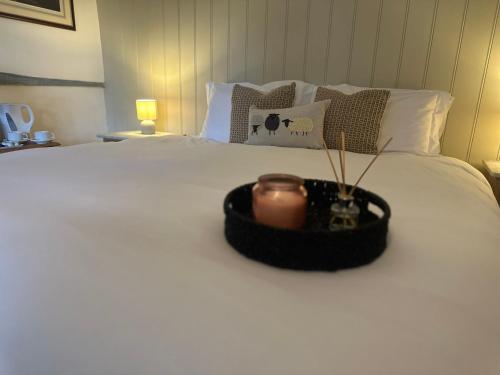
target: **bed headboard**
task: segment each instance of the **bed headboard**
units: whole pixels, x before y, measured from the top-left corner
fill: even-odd
[[[500,0],[98,0],[106,82],[105,92],[109,127],[113,130],[132,128],[137,122],[134,111],[134,99],[141,97],[155,97],[160,103],[159,126],[174,132],[195,134],[200,131],[206,109],[205,82],[210,80],[262,82],[285,79],[299,79],[320,84],[346,82],[357,85],[381,87],[428,88],[450,91],[456,98],[443,139],[443,153],[479,165],[482,159],[500,159],[500,30],[497,26],[500,7]]]

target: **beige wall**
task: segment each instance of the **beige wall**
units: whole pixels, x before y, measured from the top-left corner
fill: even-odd
[[[77,32],[14,20],[0,18],[0,72],[48,78],[100,82],[104,81],[100,35],[96,4],[95,0],[74,0]],[[0,86],[0,102],[20,102],[29,104],[33,108],[36,119],[33,130],[49,129],[55,132],[58,139],[65,144],[83,143],[95,140],[95,134],[106,129],[104,94],[102,88],[21,86]]]
[[[54,87],[0,86],[0,103],[3,99],[2,88],[8,89],[8,97],[10,102],[27,102],[32,108],[36,118],[32,131],[43,130],[49,130],[55,133],[58,139],[63,145],[67,145],[91,142],[96,140],[96,134],[106,130],[105,122],[104,93],[102,88],[68,87]]]
[[[499,0],[98,0],[106,81],[106,99],[109,125],[116,130],[136,127],[133,100],[139,97],[153,97],[160,100],[160,126],[174,132],[194,134],[200,131],[206,109],[205,82],[209,80],[262,82],[284,79],[300,79],[320,84],[349,82],[357,85],[381,87],[428,88],[450,91],[456,98],[444,138],[443,153],[468,161],[478,166],[483,158],[499,158],[500,130],[500,29],[498,25]]]

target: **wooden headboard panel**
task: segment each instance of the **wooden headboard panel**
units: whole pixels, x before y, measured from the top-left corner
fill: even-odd
[[[206,110],[205,81],[249,81],[257,83],[285,79],[299,79],[320,84],[346,82],[357,85],[379,87],[428,88],[450,91],[456,98],[443,139],[443,153],[479,165],[482,159],[500,158],[500,30],[497,26],[500,7],[500,0],[98,0],[106,82],[106,99],[109,127],[113,130],[132,128],[136,123],[133,100],[140,97],[154,97],[160,100],[160,127],[177,133],[195,134],[200,131]]]

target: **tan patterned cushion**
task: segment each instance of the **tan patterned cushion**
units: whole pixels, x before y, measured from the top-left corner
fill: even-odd
[[[279,87],[267,93],[264,93],[254,89],[236,84],[233,89],[232,100],[231,120],[230,143],[243,143],[248,139],[249,116],[249,111],[251,106],[261,109],[278,109],[292,107],[294,103],[295,93],[295,83]]]
[[[324,137],[328,147],[336,149],[341,148],[340,137],[341,131],[344,130],[346,141],[346,151],[369,154],[373,154],[377,153],[377,141],[381,122],[390,93],[388,90],[364,90],[351,95],[347,95],[335,90],[331,90],[320,86],[317,91],[315,101],[321,101],[327,99],[331,99],[331,104],[326,113],[324,124]]]

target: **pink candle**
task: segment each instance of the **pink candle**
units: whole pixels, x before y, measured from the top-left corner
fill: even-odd
[[[305,223],[307,207],[307,192],[304,186],[301,178],[292,175],[280,174],[271,174],[260,176],[257,183],[253,188],[253,211],[256,221],[262,224],[287,229],[299,229],[303,227]]]

